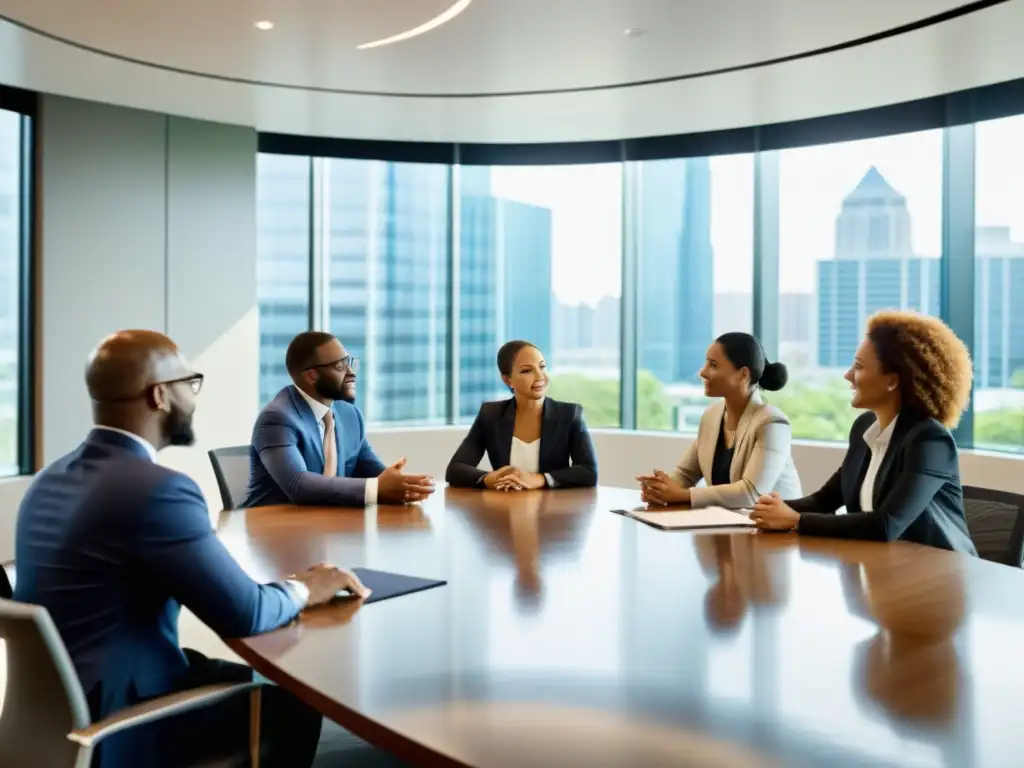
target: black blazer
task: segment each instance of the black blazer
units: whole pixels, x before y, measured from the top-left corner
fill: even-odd
[[[582,414],[582,406],[546,398],[543,405],[543,417],[538,471],[552,476],[557,487],[591,487],[597,485],[597,463],[594,448]],[[446,473],[446,482],[455,487],[478,487],[487,472],[477,467],[485,452],[493,469],[504,467],[509,463],[516,411],[515,398],[507,400],[484,403],[466,437],[450,461]]]
[[[798,528],[799,534],[844,538],[884,541],[903,540],[973,555],[978,555],[967,528],[956,444],[950,431],[938,421],[904,410],[900,414],[884,458],[877,474],[873,491],[874,512],[864,513],[860,505],[860,490],[870,462],[870,449],[864,439],[865,432],[876,420],[874,414],[866,413],[857,419],[850,432],[850,444],[841,467],[819,491],[808,497],[786,503],[796,511],[802,513]],[[836,511],[844,505],[848,514],[836,515]]]

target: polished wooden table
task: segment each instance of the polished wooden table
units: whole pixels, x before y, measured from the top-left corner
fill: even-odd
[[[745,531],[698,534],[660,531],[608,511],[640,503],[637,492],[612,489],[502,493],[441,489],[423,506],[355,510],[278,507],[225,513],[219,535],[247,570],[258,579],[275,579],[318,561],[448,579],[448,586],[360,607],[337,605],[308,611],[292,627],[229,643],[254,668],[353,732],[416,765],[511,766],[1007,766],[1024,764],[1019,724],[1024,710],[1024,670],[1016,651],[1024,647],[1024,574],[1014,569],[916,545],[840,541]]]

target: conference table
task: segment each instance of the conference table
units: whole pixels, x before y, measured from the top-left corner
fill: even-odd
[[[702,533],[660,530],[610,511],[640,506],[637,490],[608,488],[501,493],[441,488],[423,504],[362,510],[270,507],[223,513],[217,534],[253,577],[271,581],[320,561],[448,580],[442,587],[366,605],[344,602],[305,611],[296,623],[272,633],[228,642],[254,669],[354,733],[413,765],[505,766],[973,766],[1021,765],[1022,746],[1016,728],[1024,702],[1024,671],[1016,653],[1024,640],[1024,575],[1016,569],[918,545],[832,540],[731,528]]]

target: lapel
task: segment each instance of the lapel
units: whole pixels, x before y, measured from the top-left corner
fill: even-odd
[[[888,490],[889,483],[902,442],[916,421],[911,413],[904,411],[899,414],[884,457],[877,473],[872,495],[873,509],[878,510],[884,497]]]
[[[730,480],[734,482],[740,478],[749,451],[744,448],[741,455],[741,447],[744,443],[756,413],[763,403],[762,397],[757,389],[751,395],[738,422],[733,448],[733,455],[730,467]]]
[[[545,472],[547,467],[551,465],[548,454],[558,446],[554,438],[557,427],[557,410],[549,398],[545,398],[542,409],[542,425],[539,451],[538,466],[539,472]]]
[[[493,470],[508,465],[510,461],[511,444],[513,435],[516,411],[516,406],[514,397],[507,401],[497,425],[496,434],[496,445],[494,445]]]
[[[319,429],[319,424],[305,398],[292,386],[287,392],[300,417],[309,439],[322,465],[325,461]],[[337,440],[337,426],[335,432]],[[339,467],[341,465],[339,453]]]
[[[706,437],[698,442],[698,460],[703,478],[711,478],[715,452],[722,426],[725,409],[724,400],[720,399],[709,408],[705,417],[708,421]]]

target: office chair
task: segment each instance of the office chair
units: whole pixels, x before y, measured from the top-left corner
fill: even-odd
[[[224,510],[233,510],[245,498],[249,477],[249,445],[228,447],[210,450],[208,454],[218,485],[222,500]]]
[[[130,728],[215,703],[244,692],[250,692],[253,715],[250,731],[250,760],[259,761],[259,682],[211,685],[172,694],[129,707],[98,722],[91,723],[86,697],[66,649],[48,612],[40,606],[0,600],[0,639],[5,640],[7,657],[7,685],[0,722],[0,766],[46,766],[50,768],[89,768],[94,748],[106,737]]]
[[[966,519],[970,535],[981,558],[1019,568],[1024,564],[1024,495],[976,487],[966,486],[963,488]]]

